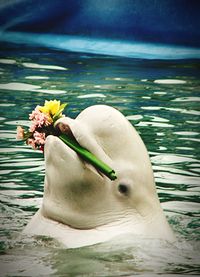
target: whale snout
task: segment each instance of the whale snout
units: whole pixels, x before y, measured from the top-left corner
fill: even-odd
[[[70,148],[65,144],[57,137],[52,135],[49,135],[46,140],[45,148],[44,152],[45,156],[45,160],[46,164],[47,164],[52,161],[53,163],[53,161],[59,165],[61,160],[64,162],[68,162],[70,160],[68,159],[73,160],[78,158],[77,154]]]

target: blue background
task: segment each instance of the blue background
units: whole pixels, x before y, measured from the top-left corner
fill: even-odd
[[[184,45],[193,46],[200,46],[200,20],[199,11],[200,1],[196,0],[115,0],[58,0],[54,1],[50,0],[12,0],[0,2],[0,22],[1,30],[6,31],[18,31],[75,35],[85,36],[95,38],[110,38],[124,40],[130,40],[148,42],[157,42]]]

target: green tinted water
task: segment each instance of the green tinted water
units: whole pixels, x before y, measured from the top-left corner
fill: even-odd
[[[199,62],[194,60],[166,61],[134,59],[63,52],[59,51],[35,48],[17,47],[13,45],[3,46],[0,55],[0,73],[1,113],[0,117],[1,137],[1,163],[0,205],[1,217],[1,253],[0,260],[1,276],[39,276],[44,275],[73,276],[83,274],[93,276],[114,276],[154,274],[166,273],[171,274],[200,274],[199,262],[200,258],[199,229],[200,155],[199,147],[200,137],[199,131],[200,121],[200,79]],[[130,121],[134,125],[146,144],[153,166],[159,197],[169,221],[177,236],[177,243],[170,245],[164,242],[138,239],[135,241],[133,237],[121,238],[122,244],[115,242],[73,250],[62,249],[51,239],[39,238],[20,241],[16,240],[23,228],[37,210],[41,204],[43,192],[44,166],[43,156],[41,152],[34,151],[16,140],[16,126],[20,124],[27,125],[28,115],[36,105],[55,98],[69,103],[67,111],[68,116],[75,118],[80,111],[93,104],[107,104],[119,109]]]

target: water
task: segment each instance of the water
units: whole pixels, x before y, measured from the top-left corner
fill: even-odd
[[[199,228],[200,156],[199,148],[200,136],[199,132],[200,118],[200,81],[199,60],[147,60],[68,52],[50,49],[4,43],[1,49],[0,57],[1,131],[1,180],[0,191],[1,237],[0,276],[122,276],[168,274],[172,276],[178,274],[200,274],[199,262],[200,258]],[[177,242],[173,244],[156,240],[143,239],[127,236],[110,242],[78,249],[62,249],[54,240],[42,237],[36,239],[26,238],[19,242],[18,236],[24,227],[41,204],[43,192],[44,164],[42,153],[33,150],[15,140],[17,124],[27,125],[28,115],[36,105],[55,98],[68,103],[67,114],[74,119],[80,111],[93,104],[107,104],[119,109],[130,121],[134,125],[146,144],[153,166],[159,197],[168,219],[176,234]]]

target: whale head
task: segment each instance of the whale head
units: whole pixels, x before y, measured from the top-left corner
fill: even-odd
[[[56,123],[62,131],[73,135],[80,145],[86,148],[116,171],[117,179],[113,181],[109,179],[90,164],[86,162],[75,152],[61,141],[58,137],[52,136],[48,136],[45,148],[45,184],[43,202],[41,210],[43,216],[52,220],[63,224],[75,229],[85,230],[98,228],[100,226],[129,224],[131,230],[137,234],[149,235],[162,237],[165,232],[159,230],[163,227],[169,229],[157,196],[151,164],[146,148],[142,140],[134,128],[124,116],[117,110],[108,106],[101,105],[97,105],[88,108],[81,112],[75,120],[64,116]]]

